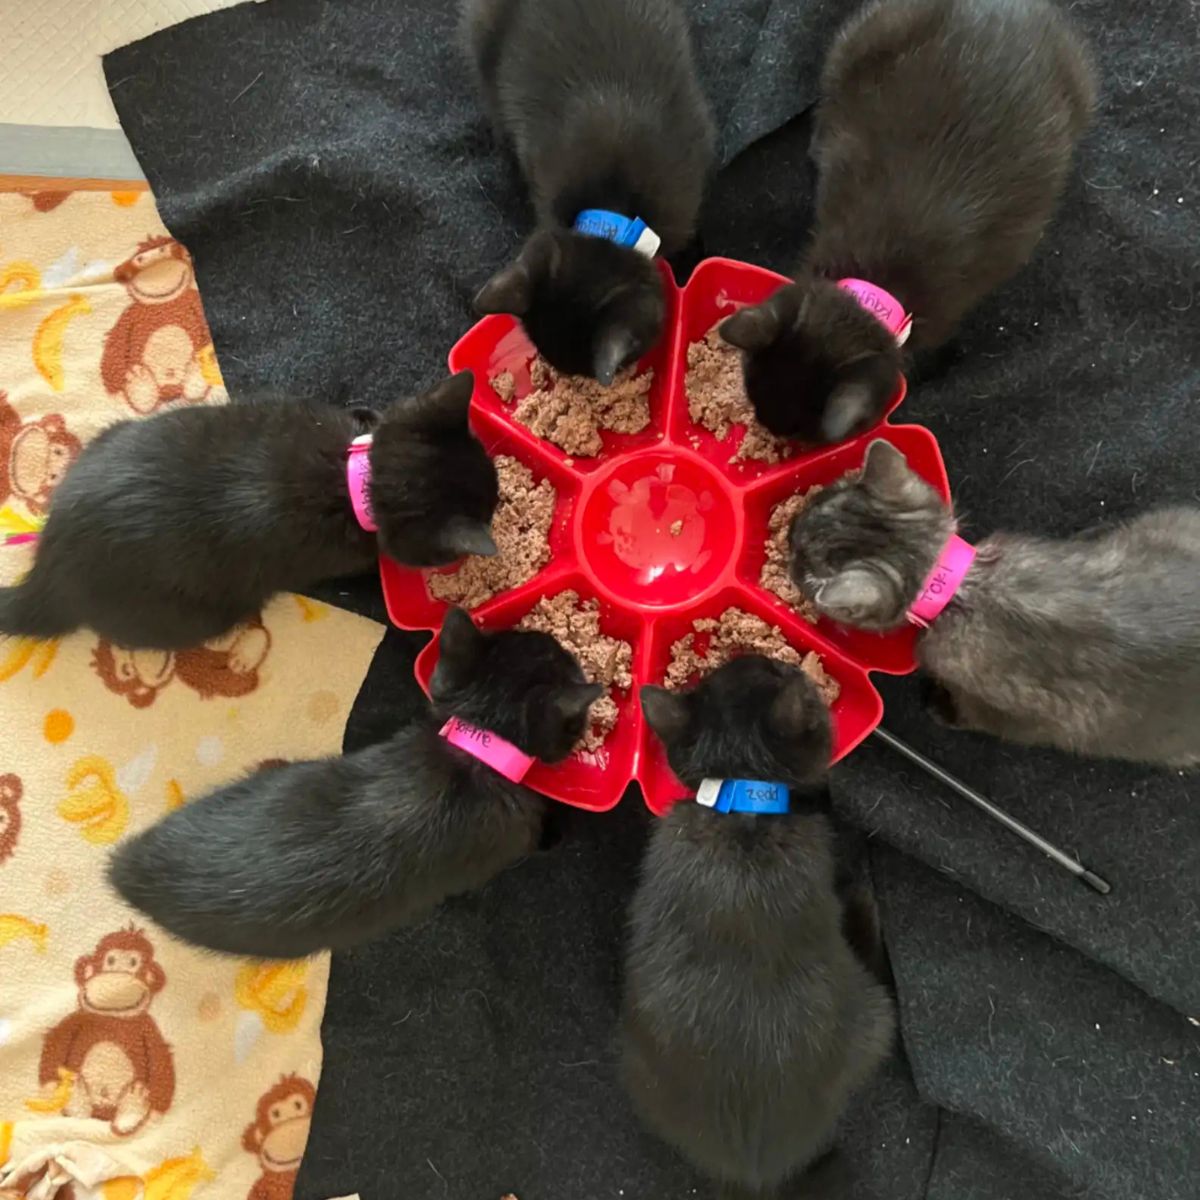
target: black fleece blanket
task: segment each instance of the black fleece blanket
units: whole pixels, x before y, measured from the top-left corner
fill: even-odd
[[[838,808],[867,846],[898,990],[903,1032],[894,1062],[848,1116],[845,1134],[861,1200],[1193,1200],[1200,1177],[1200,793],[1195,776],[1024,749],[934,728],[919,712],[913,680],[883,680],[889,726],[1108,877],[1114,892],[1102,899],[879,746],[869,743],[834,772]],[[451,0],[267,0],[190,22],[108,56],[111,95],[170,229],[192,249],[223,372],[232,389],[289,386],[340,400],[380,401],[435,378],[451,342],[469,324],[468,297],[529,230],[520,184],[492,142],[455,43]],[[562,810],[563,844],[414,928],[335,960],[324,1032],[327,1055],[315,1126],[296,1195],[307,1200],[358,1189],[366,1197],[568,1200],[705,1196],[708,1186],[632,1121],[615,1081],[613,1040],[624,913],[648,822],[635,794],[603,817]],[[1194,2],[1078,0],[1070,6],[1096,45],[1104,95],[1060,214],[1031,265],[969,318],[952,353],[916,366],[902,417],[927,423],[940,437],[969,537],[1008,527],[1060,535],[1162,503],[1200,500],[1200,231],[1196,128],[1200,118]],[[829,36],[854,5],[833,0],[690,0],[700,65],[721,129],[722,160],[695,253],[723,253],[787,270],[803,246],[813,193],[806,118]],[[404,720],[418,699],[409,671],[420,638],[392,633],[374,662],[346,736],[348,748],[377,739]],[[329,599],[380,617],[378,590],[370,579],[330,590]]]

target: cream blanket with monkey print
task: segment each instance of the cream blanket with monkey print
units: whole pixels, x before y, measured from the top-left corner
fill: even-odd
[[[0,638],[0,1197],[39,1200],[288,1200],[304,1148],[321,1060],[319,1035],[329,959],[265,964],[199,954],[135,917],[105,888],[103,872],[111,847],[180,803],[245,772],[339,752],[347,715],[382,633],[379,625],[288,595],[230,634],[184,653],[127,652],[85,632],[52,643]],[[146,191],[0,194],[0,582],[13,582],[28,568],[53,489],[86,441],[114,420],[148,414],[169,403],[222,403],[226,399],[186,250],[166,234]]]

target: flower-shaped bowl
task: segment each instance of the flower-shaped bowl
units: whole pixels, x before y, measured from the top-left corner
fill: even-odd
[[[668,312],[664,336],[636,369],[655,371],[649,395],[650,425],[639,434],[602,433],[603,448],[596,457],[570,457],[520,424],[488,381],[504,370],[514,374],[517,399],[528,390],[533,349],[514,318],[486,317],[464,335],[448,355],[451,370],[473,369],[472,427],[491,455],[508,454],[528,466],[536,480],[549,479],[557,494],[548,565],[526,583],[490,598],[471,614],[483,629],[513,627],[543,598],[568,590],[599,603],[601,632],[632,644],[634,688],[615,693],[619,722],[597,752],[579,752],[557,765],[535,764],[526,782],[551,798],[594,811],[614,807],[631,779],[639,780],[647,805],[659,815],[685,794],[641,714],[636,691],[641,684],[662,682],[673,644],[693,630],[693,621],[736,607],[776,625],[799,652],[816,651],[841,690],[832,707],[835,762],[853,750],[880,721],[883,705],[868,672],[903,674],[914,669],[914,629],[879,635],[844,628],[824,619],[812,625],[760,583],[771,511],[789,497],[858,469],[873,438],[885,438],[903,452],[912,468],[948,498],[949,488],[937,441],[923,426],[890,424],[888,417],[905,397],[902,378],[881,423],[859,437],[832,447],[802,448],[779,464],[732,459],[743,432],[738,426],[722,441],[690,421],[686,389],[687,347],[740,305],[759,302],[787,280],[777,274],[740,262],[716,258],[701,263],[681,290],[661,263]],[[402,629],[439,629],[446,605],[427,590],[428,573],[381,561],[382,584],[390,618]],[[415,670],[426,690],[438,655],[436,638],[419,655]]]

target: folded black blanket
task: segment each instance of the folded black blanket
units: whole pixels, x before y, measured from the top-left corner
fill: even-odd
[[[1060,1200],[1182,1200],[1196,1196],[1200,988],[1200,798],[1195,776],[1074,758],[934,729],[918,710],[913,680],[883,680],[889,726],[1100,871],[1114,887],[1101,899],[881,747],[868,743],[834,772],[838,809],[865,833],[900,998],[903,1043],[888,1070],[855,1107],[845,1128],[862,1200]],[[191,248],[224,375],[234,391],[268,384],[378,402],[434,378],[452,341],[470,322],[468,298],[528,230],[529,212],[511,168],[493,146],[454,39],[454,5],[445,0],[268,0],[193,21],[112,54],[105,63],[115,104],[170,229]],[[318,1116],[296,1195],[305,1200],[356,1189],[369,1196],[552,1200],[705,1195],[705,1184],[633,1123],[615,1081],[613,1042],[623,918],[648,820],[635,795],[603,817],[563,810],[564,843],[409,931],[334,960]],[[1200,116],[1193,3],[1081,0],[1070,6],[1096,45],[1104,95],[1063,208],[1032,265],[969,318],[952,354],[918,365],[901,418],[925,422],[939,435],[969,537],[1008,527],[1059,535],[1168,501],[1200,500],[1200,353],[1196,128]],[[787,269],[799,253],[812,209],[807,121],[825,45],[852,5],[830,0],[691,0],[701,70],[721,128],[722,159],[696,248]],[[376,739],[412,711],[414,636],[390,634],[376,659],[349,726],[348,745]],[[372,580],[330,589],[327,597],[376,617],[383,612]]]

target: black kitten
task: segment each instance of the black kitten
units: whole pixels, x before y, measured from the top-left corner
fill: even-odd
[[[341,758],[291,764],[253,776],[186,805],[117,849],[110,864],[110,881],[123,898],[180,939],[221,952],[285,959],[359,943],[421,916],[447,896],[480,887],[499,872],[538,847],[546,804],[541,797],[444,740],[437,731],[450,715],[492,732],[547,763],[563,759],[584,731],[589,707],[603,689],[587,683],[577,661],[549,635],[531,632],[480,633],[462,610],[452,609],[445,615],[429,713],[384,743]]]
[[[834,280],[859,277],[886,289],[913,317],[911,343],[918,348],[939,346],[969,309],[1018,270],[1030,256],[1057,206],[1075,145],[1089,121],[1096,90],[1086,44],[1059,11],[1044,0],[883,0],[852,18],[838,35],[825,65],[812,147],[819,174],[815,229],[798,278],[760,305],[744,309],[722,325],[724,339],[745,351],[746,389],[760,421],[774,433],[829,443],[862,432],[878,420],[897,384],[902,353],[886,327]]]
[[[495,553],[489,527],[499,494],[495,468],[467,424],[473,377],[464,371],[415,398],[396,403],[377,418],[304,401],[179,408],[112,426],[86,447],[54,495],[32,570],[19,586],[0,589],[0,633],[56,637],[86,626],[121,646],[180,650],[219,635],[254,614],[277,592],[305,590],[321,580],[368,570],[380,551],[410,565],[440,565],[468,554]],[[346,477],[347,445],[374,422],[369,494],[379,535],[362,530],[351,505]]]
[[[646,221],[668,255],[682,248],[692,236],[713,154],[714,128],[696,77],[686,19],[673,0],[467,0],[463,10],[467,37],[490,114],[501,137],[510,142],[532,195],[538,226],[515,262],[490,279],[474,301],[480,313],[506,312],[518,316],[542,356],[561,373],[592,375],[606,385],[621,368],[636,361],[659,340],[665,314],[661,280],[650,257],[625,245],[571,231],[579,213],[599,208]]]
[[[831,733],[828,712],[809,679],[799,670],[759,656],[742,656],[718,670],[686,694],[645,686],[641,694],[645,717],[662,741],[675,774],[692,790],[705,779],[741,778],[781,782],[792,790],[791,812],[779,815],[722,814],[692,801],[679,801],[653,832],[633,906],[623,1017],[623,1075],[635,1106],[648,1125],[700,1168],[726,1184],[765,1194],[821,1160],[831,1147],[835,1126],[852,1092],[865,1081],[888,1053],[894,1025],[892,1000],[847,943],[836,885],[835,834],[826,812]]]

